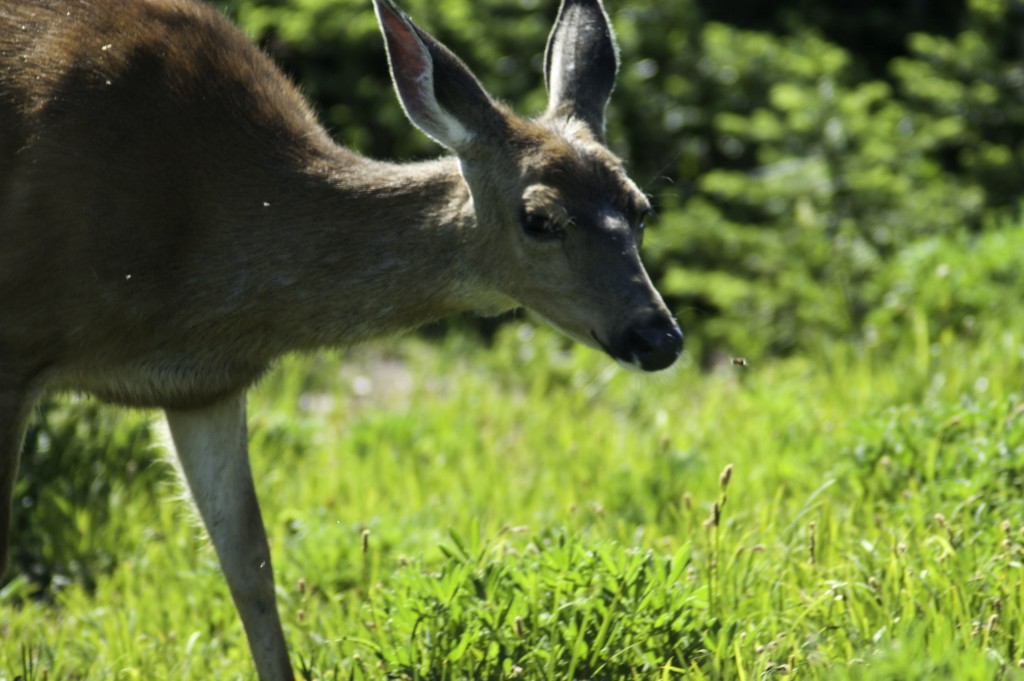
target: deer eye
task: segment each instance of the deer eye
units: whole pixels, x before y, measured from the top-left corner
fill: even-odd
[[[524,212],[521,218],[521,227],[524,233],[531,238],[539,240],[545,240],[561,238],[564,234],[564,230],[555,220],[548,216],[541,213]]]

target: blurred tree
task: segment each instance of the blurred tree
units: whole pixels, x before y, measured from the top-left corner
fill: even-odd
[[[962,120],[961,131],[943,145],[939,155],[945,167],[969,178],[984,188],[987,205],[993,208],[1016,208],[1020,199],[1024,174],[1024,3],[1017,0],[970,0],[963,30],[950,38],[915,32],[909,38],[909,56],[895,59],[891,66],[900,97],[920,116],[944,116]]]
[[[964,18],[965,0],[867,0],[857,3],[823,2],[819,0],[779,0],[769,3],[753,0],[736,0],[727,4],[710,0],[700,0],[700,5],[709,20],[732,24],[739,28],[788,34],[812,27],[828,40],[857,55],[859,66],[865,68],[865,77],[877,78],[886,76],[889,60],[907,53],[906,40],[911,31],[950,36]]]

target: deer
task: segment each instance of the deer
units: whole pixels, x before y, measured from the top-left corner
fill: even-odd
[[[533,118],[519,116],[486,91],[465,63],[388,0],[373,0],[395,92],[409,121],[445,149],[435,160],[398,163],[368,159],[335,143],[291,80],[229,20],[198,0],[0,0],[0,575],[8,562],[12,496],[24,434],[35,403],[46,392],[83,393],[125,408],[163,409],[179,469],[218,558],[261,681],[294,678],[276,604],[271,556],[248,460],[246,393],[284,354],[364,343],[466,311],[489,315],[524,307],[571,338],[637,370],[652,372],[670,367],[683,350],[683,333],[645,270],[638,251],[652,205],[605,143],[605,114],[620,64],[610,18],[599,0],[562,0],[543,55],[547,108]]]

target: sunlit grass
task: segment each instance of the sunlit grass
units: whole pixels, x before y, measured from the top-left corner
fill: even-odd
[[[296,666],[307,678],[538,679],[758,678],[795,672],[801,678],[1012,678],[1024,654],[1024,392],[1024,338],[1007,330],[979,331],[976,339],[918,343],[896,351],[837,345],[808,356],[744,367],[726,363],[703,373],[693,366],[652,378],[623,373],[593,351],[571,348],[555,335],[521,326],[508,328],[489,349],[455,335],[438,346],[412,340],[336,355],[289,359],[256,390],[250,400],[253,464],[275,557],[281,609]],[[16,536],[46,538],[47,551],[20,547],[60,575],[39,597],[37,583],[18,576],[0,592],[0,679],[253,679],[245,642],[210,549],[178,497],[168,465],[153,461],[154,418],[95,410],[88,402],[48,409],[39,460],[80,439],[78,455],[121,463],[53,471],[23,518],[47,523]],[[82,415],[100,418],[98,428],[68,430]]]

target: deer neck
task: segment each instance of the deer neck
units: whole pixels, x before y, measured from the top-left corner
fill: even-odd
[[[404,165],[361,159],[344,150],[328,162],[311,164],[302,171],[303,184],[287,198],[281,214],[309,216],[295,227],[303,233],[285,237],[300,240],[307,245],[298,252],[281,253],[277,266],[278,290],[265,299],[286,310],[305,310],[304,333],[298,344],[307,347],[351,344],[382,335],[405,331],[465,310],[492,312],[511,307],[510,301],[490,299],[480,281],[479,232],[472,199],[454,157]],[[323,285],[309,286],[309,277],[319,278]],[[264,217],[273,218],[273,202]],[[291,312],[277,318],[293,320]],[[293,335],[294,327],[283,332]]]

